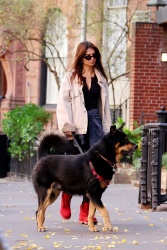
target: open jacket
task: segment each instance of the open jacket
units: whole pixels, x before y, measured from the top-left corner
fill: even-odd
[[[77,75],[72,82],[70,79],[73,72],[67,72],[61,84],[58,98],[57,109],[57,115],[58,127],[61,132],[65,132],[69,131],[74,132],[77,134],[86,134],[88,125],[88,116],[84,101],[84,97],[82,89],[83,86],[79,84],[79,80]],[[102,121],[103,130],[105,134],[109,131],[111,123],[111,119],[109,105],[108,88],[108,84],[106,80],[97,69],[94,70],[98,80],[98,83],[101,88],[101,98],[99,99],[98,108]]]

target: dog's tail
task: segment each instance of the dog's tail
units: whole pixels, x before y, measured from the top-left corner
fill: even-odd
[[[37,160],[38,160],[42,157],[53,154],[63,154],[68,150],[69,146],[68,140],[63,133],[61,133],[58,131],[54,131],[52,130],[48,131],[46,130],[40,134],[35,142],[34,149],[36,150]]]

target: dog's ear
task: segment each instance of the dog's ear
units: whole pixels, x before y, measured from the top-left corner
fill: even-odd
[[[118,130],[122,130],[125,125],[125,123],[121,123],[123,124],[118,128]]]
[[[113,124],[110,128],[110,135],[112,136],[116,131],[116,126],[114,125]]]

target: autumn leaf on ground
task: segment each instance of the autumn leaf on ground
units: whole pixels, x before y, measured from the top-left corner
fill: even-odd
[[[26,246],[28,244],[24,241],[20,241],[19,244],[21,246]]]
[[[21,234],[22,237],[26,237],[27,239],[28,235],[24,234]]]
[[[132,244],[137,245],[139,244],[138,241],[134,240],[132,243]]]
[[[117,232],[118,231],[118,227],[114,227],[113,230],[113,232]]]
[[[149,217],[145,216],[144,217],[145,220],[149,220]]]
[[[37,249],[38,248],[36,244],[31,244],[28,249],[29,250],[33,249]]]
[[[53,243],[54,248],[60,248],[61,246],[61,244],[56,242]]]
[[[8,230],[7,233],[12,233],[12,230]]]
[[[45,235],[46,240],[47,239],[50,239],[50,235],[46,234],[48,235]]]

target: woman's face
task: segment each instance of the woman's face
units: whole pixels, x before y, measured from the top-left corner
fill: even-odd
[[[86,52],[82,60],[83,60],[83,65],[92,67],[93,66],[95,65],[96,61],[96,57],[95,50],[91,48],[88,48],[86,51]]]

